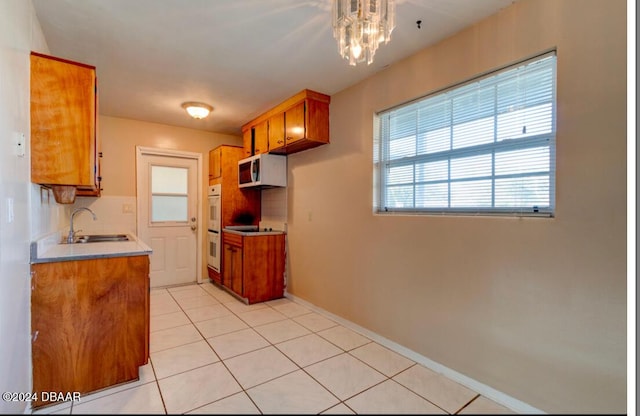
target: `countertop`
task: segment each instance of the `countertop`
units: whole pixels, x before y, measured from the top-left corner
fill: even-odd
[[[281,230],[274,230],[271,228],[259,228],[256,226],[226,226],[221,231],[250,237],[253,236],[278,235],[285,234],[285,232]]]
[[[116,257],[120,257],[144,255],[152,254],[152,249],[133,234],[128,232],[122,233],[129,235],[130,241],[98,242],[70,244],[64,244],[60,243],[62,236],[61,232],[57,232],[31,243],[30,264],[90,259]]]

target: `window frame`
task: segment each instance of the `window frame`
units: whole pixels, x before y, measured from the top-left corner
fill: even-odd
[[[453,215],[554,217],[556,210],[556,185],[557,63],[557,53],[554,49],[477,76],[462,82],[381,111],[374,113],[374,127],[373,154],[374,158],[373,203],[374,213],[386,215],[410,214],[427,215]],[[452,107],[457,92],[489,80],[494,80],[501,75],[530,65],[551,58],[551,95],[548,102],[544,101],[542,105],[550,106],[550,131],[518,138],[499,139],[497,118],[502,114],[498,111],[498,99],[493,102],[494,107],[490,116],[493,120],[493,137],[490,143],[454,148],[453,142],[454,138],[453,132],[449,134],[450,143],[448,150],[425,153],[419,153],[394,159],[390,159],[391,121],[382,120],[395,112],[398,116],[403,109],[408,109],[425,103],[421,109],[441,102]],[[548,206],[496,206],[496,181],[503,180],[525,178],[529,179],[537,177],[548,178]],[[548,148],[548,171],[501,174],[496,174],[496,154],[503,152]],[[452,206],[451,184],[485,180],[491,181],[491,206],[458,207]],[[412,189],[410,193],[413,202],[411,207],[386,207],[387,194],[395,185],[388,183],[387,175],[391,168],[413,166],[413,179],[401,184]],[[491,174],[481,176],[451,179],[451,161],[465,157],[482,156],[491,155]],[[430,185],[439,183],[447,185],[447,207],[416,207],[417,186],[425,185],[428,181]],[[448,160],[448,177],[442,180],[420,181],[416,179],[416,166],[423,164]],[[450,110],[452,119],[446,126],[451,130],[464,124],[453,122],[453,110]],[[413,139],[417,149],[420,133],[417,127]],[[388,136],[384,137],[383,126],[385,122]],[[493,82],[493,88],[497,88],[499,83]],[[483,119],[479,115],[476,120]],[[388,158],[381,158],[386,154]]]

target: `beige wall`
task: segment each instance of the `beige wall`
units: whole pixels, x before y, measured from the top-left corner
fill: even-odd
[[[56,229],[62,218],[62,209],[54,203],[48,204],[40,202],[40,187],[30,183],[30,88],[30,51],[48,52],[48,47],[31,2],[22,0],[2,0],[0,5],[0,144],[3,149],[0,153],[0,197],[3,207],[0,211],[0,391],[21,392],[31,391],[32,384],[31,369],[31,339],[30,316],[31,279],[29,263],[30,242],[40,235]],[[28,412],[26,401],[4,401],[0,401],[0,414],[24,414]],[[18,132],[25,135],[25,155],[19,158],[14,150]],[[13,218],[9,220],[8,211],[9,200],[13,206]]]
[[[136,146],[150,147],[194,152],[202,154],[203,169],[202,186],[200,202],[203,214],[206,212],[206,195],[208,183],[208,151],[222,144],[242,145],[242,140],[240,136],[236,136],[202,131],[191,129],[105,116],[100,116],[98,128],[102,145],[103,157],[101,166],[103,181],[103,196],[109,201],[109,197],[136,197]],[[204,238],[201,243],[202,249],[202,278],[207,279],[206,264],[206,242]],[[205,223],[203,218],[201,224]]]
[[[289,156],[288,218],[289,240],[289,292],[460,373],[546,412],[626,412],[626,3],[621,0],[522,0],[493,16],[331,97],[331,144]],[[557,215],[553,219],[414,216],[380,216],[372,214],[372,125],[375,112],[545,51],[557,47]]]

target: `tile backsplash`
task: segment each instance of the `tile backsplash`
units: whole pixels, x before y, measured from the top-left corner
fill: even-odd
[[[129,233],[136,234],[136,197],[118,196],[103,196],[99,198],[89,197],[77,197],[75,203],[67,208],[67,218],[69,218],[74,209],[81,207],[86,207],[92,210],[95,214],[97,219],[94,221],[89,212],[79,212],[74,219],[74,230],[82,230],[80,234],[99,233]]]
[[[287,187],[281,188],[268,188],[262,190],[261,203],[261,216],[260,227],[269,227],[280,230],[286,231],[287,213]]]
[[[88,212],[79,212],[74,219],[74,230],[82,230],[81,234],[98,233],[137,233],[136,226],[136,211],[137,207],[136,196],[102,196],[98,198],[92,197],[77,197],[73,205],[64,206],[64,216],[66,220],[64,226],[68,230],[70,215],[76,208],[87,207],[95,213],[97,219],[94,221]],[[287,213],[287,188],[271,188],[262,190],[261,227],[269,227],[286,231]]]

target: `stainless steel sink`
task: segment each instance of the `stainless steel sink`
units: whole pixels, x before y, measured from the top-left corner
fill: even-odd
[[[94,234],[92,235],[83,235],[75,237],[74,238],[73,244],[83,243],[102,242],[108,242],[127,241],[131,240],[127,234]],[[66,238],[64,242],[66,244]]]

